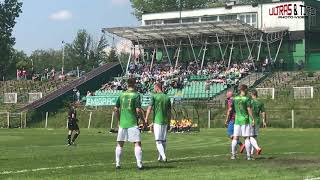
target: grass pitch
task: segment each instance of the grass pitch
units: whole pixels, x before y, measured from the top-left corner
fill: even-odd
[[[226,135],[225,129],[202,129],[200,133],[184,134],[168,134],[168,150],[167,154],[169,162],[165,164],[157,162],[157,154],[152,134],[143,134],[143,158],[146,169],[142,171],[137,170],[134,157],[132,144],[126,144],[122,158],[122,170],[115,170],[114,165],[115,134],[110,134],[103,130],[95,129],[87,130],[83,129],[79,137],[77,146],[66,147],[66,130],[22,129],[0,129],[0,179],[74,179],[78,180],[83,179],[175,179],[269,179],[310,179],[320,177],[320,144],[318,139],[319,129],[262,129],[259,141],[264,153],[254,161],[246,161],[244,154],[234,161],[229,160],[230,142]]]

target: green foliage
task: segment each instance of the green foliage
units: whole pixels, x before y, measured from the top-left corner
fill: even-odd
[[[31,62],[28,57],[27,54],[26,54],[22,51],[20,51],[14,50],[13,55],[11,59],[16,62],[15,67],[18,69],[30,69],[32,66]]]
[[[74,68],[78,67],[82,70],[89,71],[94,67],[97,67],[103,60],[106,56],[104,50],[108,45],[106,38],[102,36],[99,41],[95,44],[92,37],[91,36],[86,30],[79,30],[74,41],[72,43],[66,44],[65,50],[66,56],[65,63],[67,68],[72,69],[76,69]]]
[[[62,52],[61,50],[57,50],[50,49],[46,50],[34,50],[30,56],[30,62],[32,59],[34,66],[35,73],[36,72],[42,73],[46,68],[49,68],[49,72],[51,68],[60,69],[61,69],[62,57]]]
[[[0,2],[0,76],[6,76],[10,75],[15,74],[15,69],[13,68],[15,64],[15,62],[11,59],[13,54],[13,47],[15,44],[15,39],[12,35],[13,29],[16,23],[16,18],[19,17],[19,14],[22,13],[21,6],[22,8],[22,3],[17,0],[5,0]]]
[[[117,56],[116,51],[114,47],[112,47],[107,58],[107,62],[117,62],[118,60],[118,54]]]
[[[311,71],[307,73],[307,77],[314,77],[314,72]]]
[[[213,7],[215,4],[219,5],[223,4],[215,0],[160,0],[162,1],[156,0],[130,0],[131,3],[134,10],[134,15],[139,19],[141,19],[142,14],[151,13],[165,12],[172,11],[177,11],[181,9],[184,10]]]

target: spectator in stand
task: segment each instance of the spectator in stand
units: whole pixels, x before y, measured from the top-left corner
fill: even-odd
[[[188,84],[188,80],[190,76],[197,75],[205,75],[209,77],[207,77],[206,86],[210,88],[211,84],[221,83],[226,84],[230,83],[235,84],[239,79],[248,74],[249,71],[253,69],[253,64],[248,60],[244,61],[241,63],[232,63],[228,70],[223,61],[219,61],[215,60],[217,61],[210,62],[201,70],[200,71],[196,61],[188,63],[184,63],[178,64],[177,68],[172,67],[167,63],[154,64],[154,65],[150,71],[150,64],[134,63],[129,63],[129,71],[127,77],[132,77],[136,78],[137,82],[136,86],[138,91],[144,94],[148,94],[153,91],[152,87],[155,82],[159,82],[163,83],[166,91],[167,91],[173,88],[177,89],[181,89]],[[124,90],[128,87],[123,79],[117,79],[103,85],[100,90]]]
[[[25,68],[23,68],[22,73],[22,77],[25,81],[27,78],[27,70],[26,72]]]
[[[51,80],[54,80],[55,78],[55,69],[52,67],[50,74]]]
[[[87,91],[87,96],[92,96],[92,93],[89,91]]]
[[[80,102],[80,95],[81,95],[79,90],[76,92],[77,102]]]
[[[22,75],[22,71],[19,69],[17,69],[17,80],[20,80]]]

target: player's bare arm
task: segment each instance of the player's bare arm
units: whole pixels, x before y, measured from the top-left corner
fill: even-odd
[[[266,114],[266,112],[262,112],[263,128],[267,128]]]
[[[148,124],[148,120],[151,112],[152,110],[152,106],[148,106],[146,114],[144,123],[147,124]]]
[[[120,108],[116,107],[114,108],[114,112],[115,112],[118,124],[117,126],[119,127],[120,121]]]
[[[251,107],[249,107],[247,108],[250,118],[251,116],[252,122],[252,126],[255,126],[255,120],[253,116],[253,112]]]
[[[226,113],[225,126],[227,127],[228,126],[230,113],[232,109],[229,105]]]

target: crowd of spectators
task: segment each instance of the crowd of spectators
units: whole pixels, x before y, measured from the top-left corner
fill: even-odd
[[[210,62],[205,65],[201,71],[200,64],[194,61],[189,63],[182,63],[178,64],[176,68],[172,67],[167,63],[161,63],[154,65],[151,69],[150,64],[136,63],[131,63],[128,68],[128,72],[125,77],[118,78],[103,85],[100,89],[101,91],[120,90],[125,90],[127,87],[126,78],[132,77],[136,78],[137,84],[137,89],[140,93],[147,94],[153,91],[153,84],[156,82],[162,82],[165,92],[171,88],[177,89],[181,89],[186,86],[188,82],[193,81],[192,76],[205,76],[205,81],[208,86],[213,83],[221,83],[225,84],[230,83],[235,83],[242,77],[246,75],[249,71],[253,70],[253,65],[250,61],[245,61],[241,63],[230,64],[229,69],[226,64],[221,61]]]
[[[27,71],[25,68],[21,69],[17,69],[17,80],[24,80],[43,81],[50,81],[57,80],[64,81],[71,77],[76,77],[77,75],[77,71],[75,70],[68,72],[61,73],[63,72],[61,71],[56,71],[54,67],[50,68],[47,68],[45,69],[41,72],[36,72],[32,69],[33,70]],[[80,76],[86,72],[82,71],[79,74]]]

